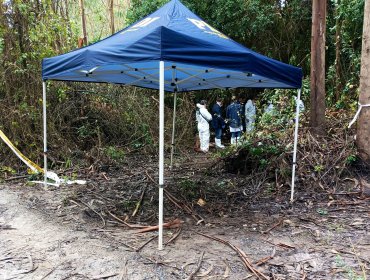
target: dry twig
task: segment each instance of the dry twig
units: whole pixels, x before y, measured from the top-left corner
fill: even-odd
[[[242,260],[244,264],[258,279],[262,279],[269,280],[269,278],[261,272],[259,270],[255,269],[251,263],[248,259],[246,255],[241,249],[234,245],[229,242],[222,239],[204,234],[199,232],[194,232],[205,237],[209,238],[227,245],[231,248],[236,252],[237,252],[239,256]]]
[[[110,215],[116,220],[130,228],[147,228],[147,226],[142,225],[130,224],[117,217],[117,216],[112,213],[108,211],[109,216]]]
[[[135,250],[137,252],[139,252],[141,250],[148,244],[155,239],[159,237],[157,235],[151,238]]]
[[[193,272],[188,276],[189,277],[185,279],[187,280],[192,280],[195,275],[199,270],[201,266],[203,260],[204,254],[205,252],[203,251],[201,255],[201,256],[198,261],[197,266]]]
[[[169,240],[164,243],[166,245],[175,240],[180,234],[182,230],[182,229],[180,226],[175,233]]]
[[[146,189],[146,188],[145,186],[142,192],[139,200],[136,205],[135,209],[132,214],[132,218],[133,217],[137,214],[137,212],[139,209],[142,203]]]
[[[279,221],[270,228],[265,231],[262,231],[263,234],[265,234],[269,232],[275,228],[282,224],[283,220],[284,219],[280,219]]]

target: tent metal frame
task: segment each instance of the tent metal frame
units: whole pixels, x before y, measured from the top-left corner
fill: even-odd
[[[178,92],[182,92],[180,85],[193,80],[197,80],[196,84],[191,87],[186,87],[186,91],[197,90],[200,85],[208,85],[212,88],[227,89],[231,89],[241,87],[253,87],[253,85],[267,83],[272,87],[275,83],[278,88],[279,86],[279,82],[258,75],[256,78],[250,78],[257,75],[247,72],[241,72],[233,71],[231,74],[223,69],[208,68],[204,69],[198,67],[194,68],[190,67],[179,67],[173,62],[169,62],[170,66],[165,67],[165,70],[169,70],[174,68],[187,76],[183,79],[170,82],[165,80],[165,85],[176,84],[176,88]],[[122,84],[123,85],[134,85],[139,82],[144,80],[150,83],[158,83],[159,86],[158,72],[151,73],[145,72],[158,69],[153,67],[141,68],[136,68],[127,64],[119,64],[118,66],[126,67],[124,69],[110,70],[102,70],[100,66],[96,66],[88,70],[76,70],[74,73],[84,75],[93,79],[97,82],[107,82],[99,79],[99,76],[106,75],[125,75],[133,79],[132,81]],[[236,81],[251,82],[246,84],[240,85],[233,87],[224,87],[216,83],[219,80],[225,79],[225,78]],[[74,78],[79,78],[79,76],[62,75],[57,80],[69,80],[73,81]],[[203,76],[205,74],[217,74],[222,76],[207,78]],[[188,72],[190,71],[196,72],[194,74]],[[87,81],[91,83],[95,81]]]
[[[295,174],[296,166],[297,150],[298,138],[299,118],[300,110],[299,106],[301,97],[301,89],[298,89],[298,91],[296,101],[296,112],[295,121],[294,140],[293,160],[292,173],[291,191],[291,195],[290,200],[292,203],[294,199],[295,181]]]
[[[197,76],[205,72],[199,68],[199,73],[193,75],[182,68],[177,68],[172,62],[168,62],[173,66],[165,67],[164,61],[159,61],[159,65],[158,69],[159,75],[159,177],[158,181],[159,185],[159,216],[158,249],[163,250],[163,202],[164,180],[164,104],[165,84],[169,84],[174,85],[174,98],[173,121],[171,144],[171,161],[170,166],[172,169],[173,161],[173,156],[175,145],[175,133],[176,113],[177,91],[177,86],[183,82],[192,78],[201,79],[203,83],[207,82]],[[300,110],[299,106],[301,95],[301,89],[298,89],[298,92],[296,102],[296,111],[295,122],[294,139],[293,162],[292,171],[291,194],[290,201],[293,202],[294,197],[295,179],[295,175],[297,152],[299,117]],[[44,172],[45,170],[44,182],[45,188],[47,184],[47,115],[46,96],[47,90],[46,79],[43,82],[43,123],[44,153]],[[140,77],[140,76],[124,73],[129,76],[137,80],[124,84],[125,86],[130,85],[135,85],[136,82],[150,76],[154,78],[158,81],[155,76],[157,72],[149,74],[144,72],[143,69],[137,71],[133,68],[126,72],[135,71],[147,76]],[[168,70],[172,68],[172,82],[170,83],[165,81],[164,73],[165,69]],[[179,81],[176,78],[176,70],[190,76]],[[79,72],[86,74],[92,74],[100,67],[96,66],[89,71],[82,70]],[[124,70],[108,71],[112,74],[118,72],[120,73]],[[217,86],[219,88],[224,88],[213,83],[209,83],[213,86]],[[154,70],[154,68],[148,68],[144,70]],[[209,69],[207,70],[217,72],[213,69]]]
[[[159,118],[159,222],[158,245],[158,249],[161,250],[163,249],[163,199],[164,177],[164,61],[160,61],[159,64],[160,79],[159,92],[159,101],[160,99],[159,113],[160,117]]]

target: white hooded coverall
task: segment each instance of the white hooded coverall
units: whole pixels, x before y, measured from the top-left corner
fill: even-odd
[[[271,101],[269,101],[268,106],[265,108],[264,113],[270,114],[273,115],[274,113],[275,108]]]
[[[196,119],[198,123],[198,127],[200,142],[200,149],[204,152],[208,152],[209,146],[210,136],[209,123],[212,119],[212,115],[210,114],[205,106],[200,104],[195,105],[199,108],[196,113]]]
[[[300,99],[298,103],[299,111],[299,113],[301,113],[305,111],[305,107],[303,101]],[[295,95],[294,98],[295,102],[297,102],[297,98]]]
[[[252,100],[248,100],[245,106],[245,112],[246,128],[246,132],[252,132],[254,129],[256,117],[256,108]]]

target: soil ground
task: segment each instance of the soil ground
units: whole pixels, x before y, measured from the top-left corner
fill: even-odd
[[[166,188],[169,194],[165,198],[165,222],[179,219],[183,222],[178,227],[164,230],[164,242],[170,241],[161,252],[157,250],[157,232],[137,233],[138,229],[129,228],[122,221],[132,224],[155,225],[157,220],[157,210],[156,161],[144,158],[135,162],[127,161],[117,170],[102,167],[83,173],[89,184],[45,188],[41,185],[31,185],[24,182],[0,185],[0,279],[171,279],[259,279],[244,265],[242,257],[222,240],[243,251],[251,265],[268,279],[368,279],[370,272],[369,200],[361,199],[356,192],[335,194],[312,194],[301,191],[297,193],[298,200],[291,206],[285,196],[271,195],[249,195],[249,191],[255,194],[256,186],[243,186],[243,176],[208,172],[201,165],[211,158],[204,156],[191,156],[191,164],[182,163],[166,174],[167,181]],[[144,190],[142,203],[137,214],[132,218],[133,211]],[[209,237],[217,237],[218,241]]]

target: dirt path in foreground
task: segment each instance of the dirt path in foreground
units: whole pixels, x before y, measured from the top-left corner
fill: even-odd
[[[158,252],[154,233],[138,235],[131,230],[119,226],[108,219],[106,227],[102,229],[100,218],[87,215],[86,209],[70,204],[65,204],[66,197],[73,197],[75,190],[73,186],[44,190],[42,186],[28,186],[22,185],[0,186],[0,280],[17,279],[33,279],[37,280],[50,279],[62,280],[101,279],[117,280],[126,279],[187,279],[199,268],[192,279],[257,279],[243,265],[237,254],[225,245],[193,233],[197,231],[229,241],[243,250],[254,267],[262,272],[270,279],[282,280],[307,279],[317,280],[336,279],[365,280],[370,274],[370,244],[369,201],[357,200],[335,200],[329,203],[325,202],[309,203],[292,208],[269,201],[265,204],[256,205],[240,213],[226,213],[222,217],[214,214],[205,217],[206,223],[198,226],[190,219],[183,224],[183,230],[177,239],[165,247],[163,251]],[[153,240],[138,252],[129,249],[126,244],[138,248],[149,240]],[[164,239],[168,240],[174,235],[174,231],[166,230]],[[171,213],[167,213],[166,219],[170,219]]]
[[[0,279],[99,279],[105,279],[111,277],[110,279],[123,279],[129,273],[128,279],[144,279],[154,274],[147,266],[141,267],[138,262],[133,261],[135,256],[124,248],[111,245],[84,231],[79,231],[66,224],[58,224],[56,217],[43,217],[31,208],[31,204],[26,205],[19,199],[17,194],[8,189],[0,189]],[[127,260],[126,269],[124,264]]]

